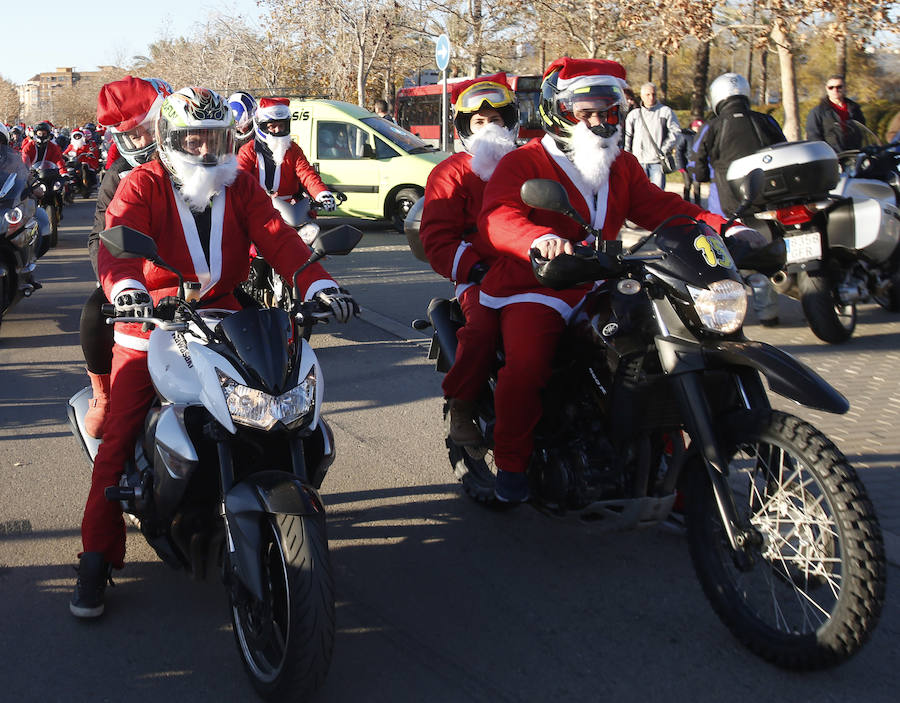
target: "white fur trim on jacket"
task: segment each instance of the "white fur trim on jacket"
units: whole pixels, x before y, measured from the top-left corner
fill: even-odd
[[[144,283],[134,279],[124,279],[115,283],[112,288],[110,294],[110,301],[113,301],[123,290],[138,290],[148,292]]]

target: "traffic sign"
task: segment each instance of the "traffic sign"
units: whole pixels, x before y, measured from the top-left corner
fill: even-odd
[[[441,71],[445,71],[449,65],[450,55],[450,43],[449,38],[446,34],[442,34],[438,39],[436,45],[435,54],[437,66]]]

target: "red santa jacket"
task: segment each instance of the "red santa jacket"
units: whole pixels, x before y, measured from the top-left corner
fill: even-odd
[[[591,284],[560,291],[542,287],[535,278],[529,259],[529,250],[535,240],[550,233],[576,243],[585,239],[585,232],[573,219],[557,213],[530,208],[521,201],[520,188],[527,179],[540,178],[556,180],[564,186],[572,205],[586,221],[601,229],[603,240],[615,240],[626,219],[650,231],[672,215],[684,214],[703,220],[718,230],[725,220],[653,185],[647,178],[643,169],[632,154],[623,151],[612,164],[608,181],[599,191],[594,207],[589,206],[586,198],[569,174],[575,174],[574,166],[559,151],[550,137],[536,139],[504,156],[499,163],[485,189],[483,207],[478,220],[478,238],[485,238],[498,255],[481,284],[481,303],[495,309],[514,302],[538,302],[554,308],[567,319],[590,288]]]
[[[107,152],[107,158],[105,166],[105,169],[108,170],[111,168],[113,163],[119,158],[120,154],[117,146],[117,142],[113,139],[109,144]]]
[[[420,228],[420,237],[424,250],[433,269],[441,275],[455,282],[466,284],[471,267],[480,260],[489,260],[493,250],[484,248],[482,241],[475,237],[478,214],[481,208],[486,183],[471,169],[472,156],[465,151],[454,154],[437,165],[431,172],[426,183],[424,208]]]
[[[160,162],[155,159],[134,169],[121,182],[106,212],[106,228],[125,225],[155,238],[161,258],[182,273],[186,281],[199,281],[202,285],[200,294],[213,307],[227,309],[241,309],[232,292],[249,274],[248,250],[252,241],[281,276],[290,280],[296,270],[307,261],[310,251],[293,229],[284,224],[268,197],[248,173],[238,171],[235,182],[212,200],[209,262],[204,253],[193,216],[181,196],[176,194],[171,179]],[[112,257],[102,245],[98,253],[99,280],[109,300],[125,289],[146,289],[156,303],[163,297],[177,293],[178,281],[174,274],[142,259]],[[320,265],[314,263],[302,273],[298,282],[304,299],[310,299],[321,289],[338,286]],[[116,342],[134,349],[146,349],[148,333],[141,332],[140,325],[119,325],[116,331]]]
[[[76,158],[81,163],[87,164],[90,169],[99,170],[99,154],[95,145],[91,144],[86,144],[76,148],[74,144],[69,144],[63,153],[63,155]]]
[[[309,163],[299,145],[293,142],[288,149],[280,166],[275,172],[274,182],[270,194],[287,198],[294,197],[303,187],[313,199],[322,192],[328,190],[319,176]],[[255,150],[256,140],[254,139],[243,145],[237,155],[239,168],[250,172],[263,188],[268,191],[265,181],[265,169],[263,165],[263,155]]]
[[[22,159],[26,166],[30,167],[37,161],[42,160],[50,161],[56,164],[61,170],[65,170],[65,160],[62,155],[63,153],[58,145],[51,141],[46,143],[46,150],[43,146],[39,149],[36,142],[31,139],[27,139],[23,145],[21,155]]]

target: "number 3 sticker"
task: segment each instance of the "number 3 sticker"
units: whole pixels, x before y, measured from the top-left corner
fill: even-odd
[[[714,236],[700,235],[694,241],[694,246],[697,251],[701,252],[707,264],[712,267],[719,266],[726,268],[733,268],[733,263],[728,251],[720,237]]]

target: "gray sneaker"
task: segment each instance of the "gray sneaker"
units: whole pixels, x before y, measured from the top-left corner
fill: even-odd
[[[102,552],[83,552],[80,558],[79,566],[77,567],[78,577],[73,596],[70,602],[70,612],[78,618],[96,618],[104,613],[104,594],[107,583],[112,584],[111,572],[112,566],[104,560]]]

